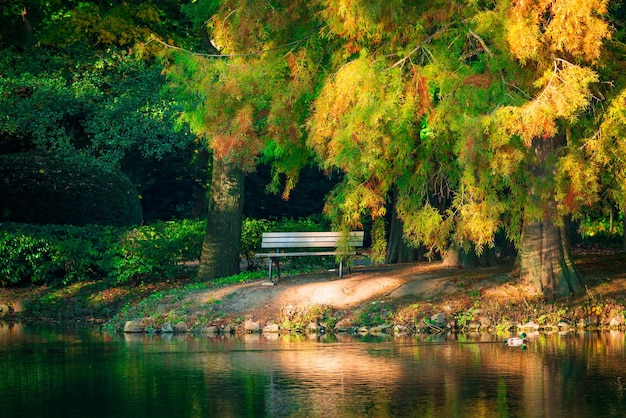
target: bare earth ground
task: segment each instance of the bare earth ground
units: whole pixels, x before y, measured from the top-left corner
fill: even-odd
[[[353,268],[351,273],[339,279],[334,272],[327,272],[284,277],[274,286],[269,285],[267,280],[203,291],[190,295],[191,305],[201,306],[213,300],[221,301],[219,309],[230,317],[242,317],[260,322],[278,319],[282,307],[297,306],[328,305],[340,310],[350,310],[372,301],[397,301],[404,300],[430,302],[446,301],[458,305],[473,292],[484,298],[494,298],[507,303],[521,302],[526,298],[524,290],[509,274],[513,268],[510,263],[503,266],[465,270],[443,266],[441,261],[405,264],[359,267]],[[573,304],[580,302],[591,294],[594,299],[609,298],[623,298],[626,294],[626,257],[622,254],[588,254],[576,264],[585,278],[586,291],[568,301]]]

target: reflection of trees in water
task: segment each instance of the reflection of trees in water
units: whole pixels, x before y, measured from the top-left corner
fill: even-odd
[[[500,339],[485,335],[454,341],[445,336],[423,336],[380,340],[369,337],[370,342],[344,335],[319,337],[315,336],[248,335],[244,339],[185,335],[168,337],[135,335],[119,340],[93,336],[93,343],[86,341],[84,333],[62,335],[44,331],[27,334],[28,349],[23,362],[16,356],[4,371],[5,382],[13,382],[10,390],[24,395],[15,401],[37,407],[28,386],[45,375],[47,400],[65,392],[69,383],[78,394],[87,390],[109,400],[120,411],[131,413],[134,403],[116,398],[117,393],[134,394],[130,399],[143,399],[153,405],[169,401],[184,416],[259,416],[476,416],[618,416],[625,408],[623,374],[626,370],[624,332],[610,332],[531,335],[527,351],[516,347],[504,347]],[[8,347],[23,334],[22,326],[0,328],[0,342],[15,356],[17,349]],[[85,369],[81,364],[101,364],[97,369]],[[98,373],[98,379],[88,378],[94,372]]]
[[[371,414],[378,416],[398,416],[420,414],[434,414],[438,416],[504,416],[508,414],[534,416],[562,416],[569,413],[596,414],[606,410],[607,404],[601,400],[623,396],[623,389],[618,386],[620,372],[624,371],[624,333],[595,335],[570,333],[565,335],[534,335],[527,350],[507,347],[485,335],[483,341],[418,343],[411,339],[387,344],[372,344],[342,343],[333,347],[321,346],[316,342],[286,342],[270,355],[258,360],[254,368],[262,368],[271,361],[270,387],[266,388],[265,411],[271,415],[288,415],[303,411],[324,416]]]

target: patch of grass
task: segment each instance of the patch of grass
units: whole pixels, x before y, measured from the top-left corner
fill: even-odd
[[[122,307],[119,311],[103,328],[105,332],[114,333],[122,329],[126,321],[138,318],[148,318],[153,322],[155,327],[159,327],[166,322],[174,323],[181,322],[190,322],[189,315],[193,308],[189,302],[185,301],[186,296],[194,292],[208,288],[210,283],[192,283],[185,286],[156,292],[137,303],[131,302]],[[218,305],[218,301],[211,301],[202,307],[203,312],[212,313],[215,305]]]
[[[355,312],[357,325],[369,327],[376,325],[384,325],[392,322],[393,318],[393,311],[386,303],[379,301],[374,301]]]

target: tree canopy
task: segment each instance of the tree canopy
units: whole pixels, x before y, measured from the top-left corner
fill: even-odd
[[[195,131],[207,134],[216,153],[236,159],[247,170],[259,159],[273,160],[276,172],[285,171],[297,180],[297,168],[313,159],[327,172],[341,171],[343,179],[327,201],[326,211],[340,228],[358,228],[367,216],[374,220],[375,248],[384,248],[383,222],[393,190],[396,196],[394,209],[403,223],[405,239],[413,245],[424,245],[435,251],[445,251],[452,243],[480,251],[493,246],[495,233],[501,230],[526,253],[533,247],[532,277],[525,282],[532,291],[564,296],[580,287],[568,259],[564,225],[569,217],[575,217],[600,199],[599,192],[608,178],[615,186],[623,175],[621,143],[623,100],[621,67],[622,33],[618,31],[622,5],[602,0],[439,2],[332,0],[240,3],[234,0],[216,3],[202,22],[221,57],[185,54],[170,70],[178,86],[185,85],[188,97],[202,95],[186,113]],[[608,195],[623,207],[623,190]],[[548,247],[554,248],[555,257],[544,257]],[[287,183],[286,196],[293,183]]]

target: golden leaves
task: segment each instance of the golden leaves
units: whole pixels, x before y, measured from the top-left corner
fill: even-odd
[[[523,63],[529,60],[544,61],[552,55],[595,63],[600,57],[603,41],[611,36],[611,32],[607,22],[602,17],[607,14],[608,0],[516,0],[509,11],[509,22],[507,38],[512,54]]]
[[[610,195],[622,209],[626,208],[626,90],[622,90],[611,102],[595,135],[586,142],[584,148],[586,155],[598,168],[598,172],[610,172],[612,182],[608,186]]]
[[[347,46],[352,48],[351,54],[357,52],[360,48],[355,44],[366,40],[374,44],[380,43],[382,39],[389,37],[390,33],[400,25],[407,17],[405,1],[401,0],[318,0],[314,2],[320,7],[319,16],[321,20],[327,23],[330,32],[348,41]]]
[[[533,138],[549,138],[554,136],[558,133],[557,119],[564,119],[572,122],[576,120],[580,111],[586,108],[591,98],[590,84],[598,80],[598,76],[591,68],[578,66],[561,60],[556,60],[553,69],[544,72],[543,76],[536,81],[536,86],[541,88],[539,94],[532,100],[519,107],[507,107],[499,109],[494,116],[502,126],[497,133],[504,136],[513,135],[519,135],[527,147],[531,146]]]
[[[558,207],[563,213],[570,214],[574,214],[580,211],[583,206],[590,206],[596,201],[599,188],[597,175],[598,171],[594,164],[586,160],[581,153],[572,151],[560,159],[557,165],[557,184],[562,185],[556,193],[555,200],[559,202]]]
[[[398,214],[404,223],[404,237],[409,242],[416,247],[422,245],[436,250],[446,248],[451,227],[450,218],[446,219],[439,210],[427,203],[420,208],[413,208],[408,210],[401,205],[398,206]]]
[[[416,73],[406,72],[399,68],[388,69],[380,63],[372,63],[364,53],[360,58],[343,66],[323,88],[314,105],[314,111],[307,126],[309,131],[308,144],[316,153],[322,166],[327,170],[340,169],[345,175],[342,183],[337,190],[338,198],[331,201],[334,212],[330,215],[345,224],[354,225],[364,213],[375,219],[385,216],[388,195],[394,183],[403,176],[410,176],[416,164],[414,152],[419,140],[419,123],[429,103],[427,90],[424,80]]]

